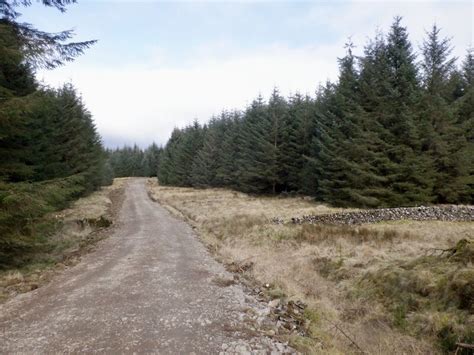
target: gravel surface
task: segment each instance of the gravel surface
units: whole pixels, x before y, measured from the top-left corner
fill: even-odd
[[[145,192],[145,179],[134,179],[128,185],[118,224],[111,236],[100,243],[95,251],[84,256],[79,264],[67,270],[47,285],[29,293],[23,294],[0,306],[0,353],[57,353],[98,352],[115,354],[120,353],[201,354],[295,353],[288,345],[266,335],[272,326],[270,305],[258,301],[253,295],[246,293],[241,285],[232,281],[234,276],[212,258],[187,224],[171,216],[164,208],[150,200]]]
[[[389,208],[366,210],[354,212],[344,212],[331,214],[317,215],[310,215],[292,218],[290,222],[295,224],[314,223],[321,223],[341,225],[352,225],[368,223],[374,223],[384,221],[407,220],[428,221],[432,220],[439,221],[460,221],[467,222],[474,221],[474,206],[462,206],[451,205],[444,206],[401,208]],[[283,223],[286,222],[279,218],[274,218],[273,223]]]

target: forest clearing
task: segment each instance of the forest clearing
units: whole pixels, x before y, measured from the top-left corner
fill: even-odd
[[[152,1],[0,0],[0,354],[32,353],[189,354],[433,354],[474,355],[474,62],[472,1],[256,1]],[[75,40],[75,25],[81,28]]]
[[[159,186],[155,180],[149,180],[148,185],[150,195],[173,213],[189,222],[198,232],[203,241],[219,260],[231,270],[239,272],[242,279],[252,279],[269,299],[301,301],[309,306],[305,311],[307,337],[292,334],[290,343],[304,353],[392,353],[395,348],[398,353],[425,354],[456,348],[456,338],[461,334],[472,341],[474,335],[473,294],[474,222],[421,221],[403,220],[351,226],[337,226],[314,224],[275,223],[275,218],[288,221],[297,216],[329,214],[348,210],[328,207],[301,197],[258,197],[224,189],[199,189]]]

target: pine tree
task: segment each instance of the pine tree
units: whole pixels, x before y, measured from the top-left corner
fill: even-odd
[[[224,127],[225,121],[221,120],[213,116],[210,121],[205,132],[201,149],[197,153],[193,162],[191,176],[193,186],[200,187],[222,186],[222,183],[217,176],[217,170],[222,161],[222,142],[224,135]],[[222,114],[224,117],[225,113]]]
[[[153,142],[144,152],[144,156],[142,164],[143,168],[144,176],[157,176],[158,171],[160,167],[160,156],[163,149]]]
[[[305,156],[309,155],[312,136],[313,126],[314,104],[312,99],[308,96],[304,97],[298,93],[289,99],[288,110],[284,120],[281,135],[280,153],[281,175],[280,177],[283,191],[302,191],[304,186],[302,179],[303,170],[306,160]]]
[[[328,104],[334,95],[335,85],[328,82],[325,87],[321,87],[318,92],[316,99],[315,113],[313,119],[313,126],[312,139],[309,148],[309,153],[305,157],[306,161],[302,173],[302,180],[304,184],[303,192],[310,194],[321,200],[325,200],[329,193],[325,187],[324,181],[328,181],[331,177],[330,166],[335,159],[334,153],[335,145],[335,139],[334,135],[337,133],[335,129],[335,120],[332,119],[331,114],[328,109]]]
[[[33,167],[25,162],[30,153],[25,150],[29,136],[30,117],[26,114],[30,111],[31,104],[37,101],[32,95],[37,89],[37,85],[33,71],[29,65],[25,63],[25,56],[21,49],[21,43],[17,31],[10,23],[0,19],[0,157],[0,180],[15,181],[27,180],[33,173]]]
[[[427,39],[425,39],[421,48],[423,59],[421,63],[423,82],[425,90],[431,95],[449,96],[446,90],[450,75],[454,69],[456,58],[450,56],[452,49],[450,39],[446,38],[440,39],[439,37],[441,29],[435,24],[427,35]]]
[[[282,169],[282,163],[283,157],[286,153],[281,150],[283,130],[285,122],[287,121],[288,109],[286,100],[281,96],[277,88],[274,89],[268,103],[268,117],[270,120],[271,127],[270,136],[271,149],[268,149],[267,154],[268,163],[266,174],[271,184],[271,190],[273,194],[276,194],[277,190],[281,188],[282,180],[286,178],[287,172]]]
[[[416,114],[416,104],[419,100],[420,94],[415,58],[406,28],[401,25],[401,17],[396,17],[387,38],[386,51],[386,61],[388,76],[386,80],[387,90],[380,107],[382,111],[380,122],[384,129],[380,137],[387,145],[386,155],[390,163],[383,167],[382,175],[387,174],[391,195],[384,203],[388,205],[409,205],[432,202],[433,177],[431,173],[430,160],[425,156],[420,154],[421,149],[419,135],[419,129]]]
[[[420,103],[421,134],[422,142],[422,153],[429,156],[432,162],[434,171],[434,189],[433,193],[437,202],[453,202],[459,200],[459,195],[464,193],[466,186],[462,183],[465,160],[459,155],[467,143],[463,136],[461,128],[455,124],[456,119],[452,107],[448,104],[452,94],[450,86],[451,75],[454,70],[455,58],[449,58],[452,50],[449,39],[439,39],[440,30],[435,24],[422,45],[423,61],[421,66],[424,82],[424,91]]]
[[[202,127],[196,119],[192,126],[187,127],[184,132],[184,135],[177,153],[176,170],[179,177],[181,186],[192,186],[192,175],[191,177],[193,163],[197,154],[202,147],[205,133],[205,127]]]
[[[278,163],[279,153],[279,134],[281,117],[279,116],[281,107],[280,99],[278,93],[275,91],[272,103],[272,111],[270,111],[268,105],[265,104],[261,96],[254,100],[245,113],[238,144],[241,148],[238,159],[239,169],[238,177],[239,187],[245,191],[265,193],[275,193],[279,180],[279,167]]]
[[[243,123],[242,113],[235,111],[230,113],[223,113],[221,116],[221,120],[223,124],[222,130],[223,130],[220,155],[216,170],[216,180],[219,185],[238,189],[240,183],[239,166],[238,159],[242,153],[242,148],[239,144]]]
[[[68,30],[56,33],[48,33],[35,28],[30,24],[17,21],[21,15],[17,9],[20,6],[27,6],[31,5],[31,0],[2,0],[0,3],[0,24],[5,24],[13,30],[20,46],[18,50],[25,59],[28,66],[39,68],[53,69],[73,60],[82,53],[97,41],[71,42],[67,41],[73,37],[74,33],[72,30]],[[67,5],[74,2],[73,0],[42,0],[41,2],[46,6],[55,8],[65,13]],[[3,29],[0,29],[0,34],[4,34]]]
[[[18,22],[20,14],[17,10],[19,6],[28,6],[32,2],[28,0],[13,1],[3,0],[0,4],[0,210],[0,266],[20,260],[28,259],[28,253],[41,247],[35,225],[43,220],[44,215],[67,206],[70,201],[97,188],[103,181],[104,163],[102,146],[90,114],[73,88],[69,86],[56,90],[41,87],[36,81],[33,70],[39,67],[52,68],[72,60],[94,42],[67,43],[73,32],[68,31],[52,34],[35,29],[32,25]],[[70,0],[42,0],[43,4],[64,11]]]
[[[20,37],[16,28],[9,22],[0,18],[0,105],[2,105],[6,99],[13,97],[22,97],[32,93],[37,89],[37,85],[31,65],[26,62],[25,54],[22,50]]]
[[[456,119],[456,125],[459,129],[460,135],[456,139],[461,142],[465,140],[465,144],[458,150],[452,160],[456,160],[456,166],[458,170],[455,183],[457,192],[453,197],[457,203],[474,203],[474,54],[472,49],[469,49],[462,66],[462,89],[463,95],[454,104],[454,112]]]
[[[175,128],[172,133],[170,138],[164,148],[160,158],[160,168],[158,171],[158,178],[159,182],[165,185],[177,185],[178,181],[178,178],[175,170],[176,152],[179,146],[183,134],[180,129]]]
[[[362,132],[364,114],[359,103],[359,86],[358,73],[355,64],[355,58],[352,53],[353,45],[350,43],[346,45],[347,53],[345,57],[339,60],[340,70],[339,81],[326,104],[326,114],[331,119],[330,131],[330,140],[325,148],[331,158],[326,164],[324,175],[320,182],[320,191],[326,201],[339,205],[349,205],[353,204],[362,205],[365,200],[359,190],[365,188],[366,181],[363,170],[366,162],[362,159],[365,155],[360,156],[369,137]]]
[[[162,153],[159,173],[160,183],[187,186],[225,186],[252,193],[303,192],[335,205],[374,207],[413,205],[435,202],[470,202],[473,198],[474,93],[472,83],[474,63],[472,51],[468,52],[461,71],[455,68],[455,59],[450,57],[450,41],[439,37],[440,30],[434,25],[422,47],[423,58],[419,66],[405,27],[401,26],[401,17],[396,17],[387,36],[380,33],[365,47],[362,57],[354,57],[350,43],[345,57],[339,60],[339,79],[337,83],[328,83],[319,89],[315,99],[296,94],[287,101],[274,89],[268,104],[260,96],[243,112],[223,113],[203,127],[195,125],[174,131]]]

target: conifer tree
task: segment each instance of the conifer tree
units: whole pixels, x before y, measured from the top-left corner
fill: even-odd
[[[365,167],[364,155],[360,155],[369,137],[363,133],[363,112],[359,102],[359,85],[358,74],[355,62],[355,58],[352,53],[353,45],[350,43],[346,45],[347,55],[339,60],[340,70],[339,81],[333,93],[327,101],[325,111],[330,119],[331,125],[327,127],[327,140],[326,154],[331,156],[326,163],[324,174],[320,181],[320,192],[325,200],[337,205],[352,204],[363,205],[363,198],[358,190],[365,188],[366,184],[363,168]]]
[[[222,186],[222,181],[219,181],[217,175],[217,171],[220,164],[222,164],[222,149],[221,145],[224,137],[224,127],[225,121],[222,121],[215,117],[212,117],[204,134],[202,148],[197,153],[192,164],[191,178],[193,186],[201,187]]]
[[[302,181],[303,168],[306,161],[305,156],[309,156],[313,127],[314,101],[308,96],[304,97],[298,93],[289,99],[288,110],[284,120],[281,134],[280,157],[281,184],[284,191],[299,191],[303,190],[304,184]]]
[[[472,49],[469,49],[462,65],[462,91],[463,95],[454,103],[454,108],[456,120],[456,126],[459,128],[460,136],[455,138],[461,141],[465,140],[465,144],[459,150],[456,154],[453,159],[457,161],[456,165],[458,168],[457,175],[451,175],[451,179],[455,179],[457,187],[457,195],[454,195],[452,201],[472,204],[474,201],[474,53]]]
[[[160,166],[160,156],[163,149],[153,142],[144,152],[144,156],[142,166],[143,164],[143,170],[144,176],[156,176]]]
[[[204,137],[204,128],[200,126],[200,125],[196,119],[191,127],[190,125],[184,130],[181,142],[176,152],[175,171],[179,186],[192,186],[192,168],[195,156],[202,146]]]
[[[242,113],[235,111],[230,113],[223,113],[221,116],[221,120],[223,125],[222,129],[223,131],[219,161],[216,171],[216,180],[220,186],[225,186],[237,189],[239,189],[240,183],[239,167],[238,158],[242,155],[241,147],[238,142],[241,140],[241,134],[243,123]]]
[[[175,163],[177,154],[176,153],[179,147],[180,142],[183,134],[179,129],[175,128],[172,133],[170,138],[166,144],[162,153],[160,157],[160,168],[158,171],[158,179],[160,183],[167,185],[178,185],[178,178],[176,175],[175,167]]]
[[[465,162],[460,155],[467,143],[463,135],[460,127],[456,125],[453,108],[448,103],[451,96],[450,87],[450,78],[454,68],[455,58],[451,58],[450,54],[452,50],[449,39],[439,39],[440,30],[435,24],[423,44],[422,48],[423,60],[421,65],[424,84],[424,91],[420,103],[420,112],[422,147],[423,154],[428,156],[433,165],[431,173],[434,177],[434,188],[433,193],[437,202],[451,202],[459,199],[459,194],[463,194],[465,187],[462,183],[464,172]]]
[[[401,25],[401,17],[396,17],[388,34],[384,54],[384,63],[387,67],[380,72],[387,74],[386,80],[379,76],[379,81],[385,81],[384,96],[380,97],[382,100],[378,106],[380,110],[377,114],[380,118],[379,122],[383,127],[379,136],[387,146],[385,150],[388,165],[381,166],[382,170],[378,175],[387,176],[389,192],[383,204],[388,205],[411,205],[415,203],[426,203],[432,201],[432,191],[433,177],[430,173],[430,162],[427,157],[419,154],[420,149],[419,129],[416,114],[416,104],[419,100],[420,94],[415,58],[406,28]]]
[[[203,127],[195,125],[174,131],[162,153],[159,173],[160,183],[187,186],[223,186],[254,193],[298,192],[312,195],[317,199],[337,205],[367,207],[377,207],[424,204],[434,202],[470,202],[473,198],[474,93],[472,83],[474,63],[470,50],[460,71],[455,66],[455,59],[451,57],[449,40],[439,38],[439,28],[433,27],[421,49],[421,63],[417,65],[416,56],[400,17],[396,17],[387,36],[379,33],[365,48],[362,56],[358,58],[352,53],[353,47],[349,44],[346,56],[339,60],[339,79],[337,83],[329,82],[318,90],[314,99],[297,94],[287,100],[274,90],[267,104],[260,95],[244,112],[223,113]]]
[[[267,153],[268,165],[266,174],[270,181],[272,194],[275,194],[286,177],[287,172],[282,169],[282,163],[283,157],[286,153],[281,148],[284,125],[287,120],[288,109],[286,101],[279,93],[278,89],[274,87],[274,89],[268,103],[268,117],[270,120],[271,127],[270,136],[271,149],[269,149]]]
[[[34,28],[31,24],[19,22],[19,18],[21,14],[18,10],[18,6],[31,6],[31,0],[2,0],[0,3],[0,25],[5,25],[14,32],[16,39],[21,46],[14,51],[19,51],[26,61],[27,65],[39,68],[43,68],[52,69],[73,60],[97,41],[71,42],[67,41],[73,37],[74,33],[72,30],[68,30],[56,33],[49,33]],[[42,0],[43,5],[55,8],[61,12],[65,12],[68,5],[74,3],[76,0]],[[0,26],[0,34],[4,35],[5,28]],[[18,55],[18,53],[13,53],[13,55]]]
[[[269,111],[268,107],[261,96],[254,100],[248,109],[246,110],[238,143],[241,149],[239,153],[238,162],[239,168],[238,179],[240,188],[245,191],[265,193],[276,192],[276,187],[279,182],[278,159],[279,120],[280,119],[278,111],[281,107],[279,100],[278,94],[274,93],[273,111]]]

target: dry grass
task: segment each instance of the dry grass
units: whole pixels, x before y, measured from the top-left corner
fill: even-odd
[[[435,299],[446,289],[463,289],[468,299],[473,291],[466,284],[472,277],[464,269],[472,269],[472,260],[463,265],[442,259],[438,255],[430,256],[434,248],[443,249],[454,246],[461,238],[474,238],[474,223],[456,222],[427,222],[405,221],[380,223],[355,227],[336,227],[316,225],[277,225],[270,222],[274,216],[286,219],[307,214],[321,214],[343,211],[318,204],[311,200],[297,197],[287,198],[257,197],[222,189],[209,189],[205,190],[159,186],[155,180],[150,180],[148,184],[151,196],[196,227],[203,240],[225,264],[243,266],[244,272],[261,284],[270,284],[274,293],[279,297],[302,300],[309,305],[308,317],[311,321],[310,339],[293,338],[293,343],[301,350],[311,353],[356,353],[357,349],[338,328],[342,330],[367,353],[382,354],[419,354],[440,352],[445,338],[457,334],[462,334],[472,326],[473,316],[467,311],[452,307],[443,308],[435,302],[426,302],[417,309],[407,309],[405,300],[394,296],[398,294],[408,297],[414,291],[421,298],[425,297],[414,288],[406,287],[417,279],[420,287],[439,281],[437,289],[431,292]],[[458,276],[458,284],[447,287],[438,280]],[[430,263],[424,262],[426,257],[432,258]],[[444,337],[443,333],[447,328],[449,333]],[[427,282],[419,282],[425,277]]]
[[[91,249],[95,243],[104,237],[105,233],[100,233],[103,228],[110,225],[116,212],[120,207],[124,187],[127,182],[126,178],[115,179],[111,186],[106,186],[88,196],[75,201],[70,208],[55,213],[49,216],[59,227],[58,232],[48,238],[48,251],[38,255],[29,263],[20,269],[11,270],[0,272],[0,303],[17,294],[35,289],[45,282],[49,281],[54,274],[65,267],[77,263],[81,255]]]
[[[79,199],[72,204],[70,208],[63,210],[59,213],[55,214],[61,219],[66,221],[70,220],[93,219],[102,216],[109,216],[112,212],[112,202],[113,194],[123,189],[129,178],[116,178],[112,185],[103,187],[99,190],[84,198]]]

